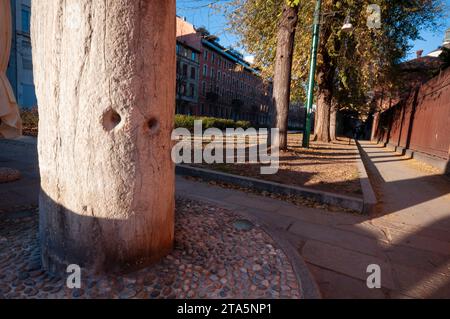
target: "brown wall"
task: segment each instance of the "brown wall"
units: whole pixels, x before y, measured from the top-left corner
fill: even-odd
[[[374,126],[373,139],[382,142],[387,143],[432,155],[446,159],[450,159],[450,68],[434,78],[422,85],[412,89],[409,96],[391,108],[376,116],[374,122]]]

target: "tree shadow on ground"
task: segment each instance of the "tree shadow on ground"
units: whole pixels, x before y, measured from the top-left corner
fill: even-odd
[[[356,165],[359,155],[354,143],[349,147],[345,139],[329,144],[311,143],[311,148],[307,149],[296,146],[301,144],[301,140],[299,135],[289,136],[289,147],[287,151],[281,151],[279,158],[280,165],[277,173],[272,175],[261,175],[261,167],[267,165],[246,160],[246,164],[236,164],[236,157],[227,157],[227,162],[235,162],[235,164],[197,164],[193,165],[203,168],[216,170],[231,174],[255,178],[287,185],[305,187],[345,195],[357,197],[361,197],[362,193]],[[246,146],[245,151],[245,158],[248,159],[250,150],[255,146],[250,147]]]
[[[371,146],[365,146],[360,148],[365,166],[370,178],[371,183],[382,206],[378,208],[377,215],[384,215],[412,208],[422,204],[425,211],[432,207],[426,204],[436,199],[447,196],[450,192],[450,184],[443,174],[430,174],[414,178],[404,179],[393,168],[391,172],[392,176],[386,175],[387,181],[378,169],[377,164],[385,165],[386,163],[399,162],[406,162],[412,160],[396,153],[386,150],[389,154],[382,158],[393,158],[390,160],[378,160],[379,156],[373,156],[364,149],[371,148]],[[445,202],[439,201],[443,203],[432,203],[441,209],[450,211],[450,206],[445,206]]]
[[[378,220],[373,219],[349,221],[348,215],[334,212],[333,216],[335,225],[320,230],[328,235],[318,235],[309,230],[300,235],[302,239],[295,238],[290,240],[297,246],[300,253],[305,259],[316,280],[324,298],[355,298],[359,299],[372,298],[450,298],[450,234],[448,226],[450,222],[450,216],[442,218],[431,224],[417,227],[407,227],[403,224],[391,223],[383,218]],[[366,281],[370,273],[367,273],[367,267],[372,264],[379,265],[381,272],[381,289],[368,289]],[[305,229],[317,227],[316,225],[309,226],[306,221]],[[447,230],[442,229],[447,226]]]

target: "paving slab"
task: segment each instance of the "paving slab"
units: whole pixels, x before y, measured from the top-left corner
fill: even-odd
[[[322,289],[321,290],[323,298],[352,299],[385,299],[386,297],[385,292],[381,289],[368,289],[367,286],[366,281],[352,278],[342,274],[310,264],[309,266],[319,285]]]
[[[362,149],[368,153],[368,171],[377,196],[382,204],[372,216],[361,216],[300,206],[278,200],[177,177],[176,181],[177,195],[210,202],[227,209],[258,218],[265,226],[273,228],[306,259],[324,298],[450,298],[450,201],[450,181],[444,177],[421,171],[412,164],[384,148],[362,141]],[[12,143],[0,141],[0,165],[20,169],[26,178],[4,187],[0,185],[0,205],[15,207],[25,199],[33,201],[39,190],[39,182],[36,147],[32,142],[22,143],[16,141]],[[367,266],[372,263],[378,263],[382,269],[382,290],[365,288]]]
[[[295,234],[305,236],[310,239],[317,241],[334,245],[367,255],[374,256],[383,256],[383,249],[375,238],[371,238],[335,228],[301,222],[296,222],[290,227],[289,231]]]
[[[302,255],[308,263],[345,275],[351,278],[366,281],[368,276],[367,269],[369,265],[375,264],[380,266],[381,270],[381,286],[393,290],[397,290],[398,288],[393,278],[391,266],[388,260],[382,259],[376,257],[363,254],[336,246],[313,240],[309,240],[304,246],[302,251]]]

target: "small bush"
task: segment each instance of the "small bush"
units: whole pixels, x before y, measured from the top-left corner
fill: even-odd
[[[241,128],[246,129],[251,127],[251,123],[247,121],[234,121],[229,119],[225,119],[209,117],[203,117],[183,115],[175,115],[175,128],[186,128],[191,131],[195,130],[194,129],[194,121],[199,120],[203,120],[203,129],[205,130],[209,128],[217,128],[221,130],[225,130],[228,128]],[[23,129],[23,134],[26,135],[37,136],[38,131],[38,127],[39,117],[37,108],[30,109],[21,109],[20,113],[22,121]]]
[[[240,127],[244,129],[247,129],[251,127],[251,123],[247,121],[237,121],[236,124],[236,128]]]
[[[209,117],[201,117],[195,116],[181,115],[177,114],[175,117],[175,128],[185,128],[191,131],[195,130],[194,129],[194,121],[199,120],[203,120],[203,129],[205,130],[209,128],[217,128],[221,130],[224,130],[228,128],[241,128],[246,129],[251,127],[251,123],[246,121],[234,121],[229,119],[225,119]]]

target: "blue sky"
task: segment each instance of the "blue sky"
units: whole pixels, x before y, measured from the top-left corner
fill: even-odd
[[[220,43],[225,47],[232,46],[243,51],[243,49],[238,47],[238,38],[231,32],[226,30],[228,26],[226,17],[213,8],[209,8],[208,4],[215,2],[223,2],[219,0],[177,0],[177,15],[186,17],[188,22],[192,23],[197,27],[204,26],[213,34],[217,35],[220,39]]]
[[[441,22],[443,23],[441,27],[431,31],[427,30],[422,31],[421,36],[424,40],[418,40],[412,43],[413,47],[407,58],[414,58],[417,50],[424,50],[424,55],[436,49],[442,44],[444,37],[445,30],[450,27],[450,16],[447,16],[445,20]],[[450,0],[444,0],[447,7],[447,12],[450,12]]]
[[[225,46],[230,46],[230,45],[243,51],[243,49],[237,46],[238,38],[229,31],[227,31],[227,21],[224,15],[212,8],[208,8],[208,4],[215,2],[221,2],[221,0],[177,0],[177,14],[181,16],[185,16],[187,20],[196,26],[205,26],[210,32],[219,36],[221,44]],[[423,49],[425,54],[429,53],[439,47],[442,43],[445,30],[450,27],[450,17],[447,17],[446,21],[443,21],[441,27],[431,31],[427,30],[422,31],[421,36],[424,40],[418,40],[412,43],[413,46],[406,59],[414,58],[417,50]],[[445,0],[445,2],[450,12],[450,0]]]

